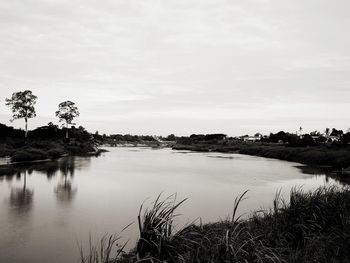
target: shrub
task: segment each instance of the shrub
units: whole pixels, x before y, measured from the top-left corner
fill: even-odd
[[[61,157],[64,153],[65,153],[63,149],[59,148],[55,149],[52,149],[47,152],[47,153],[49,156],[49,157],[53,159]]]
[[[73,154],[86,154],[90,152],[94,152],[95,151],[94,147],[90,144],[80,144],[78,145],[65,145],[65,149],[68,153]]]
[[[37,160],[43,160],[48,158],[49,157],[46,151],[38,150],[40,149],[28,148],[21,149],[17,150],[11,158],[11,161],[14,162],[23,162]]]

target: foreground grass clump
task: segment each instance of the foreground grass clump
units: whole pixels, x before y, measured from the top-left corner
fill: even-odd
[[[143,206],[141,206],[138,217],[138,221],[140,236],[136,249],[138,259],[143,258],[158,259],[165,258],[163,259],[171,258],[177,253],[176,249],[173,245],[177,238],[181,237],[180,232],[174,234],[173,220],[177,216],[174,212],[186,199],[176,204],[176,195],[170,196],[164,200],[160,200],[160,194],[150,209],[146,209],[142,217],[141,215]]]
[[[292,189],[289,202],[285,202],[277,193],[272,210],[255,212],[248,220],[236,216],[238,206],[244,198],[245,193],[235,200],[232,218],[220,222],[207,224],[191,224],[178,231],[174,230],[173,222],[175,209],[184,201],[177,203],[171,202],[167,199],[163,201],[157,199],[153,207],[145,211],[141,218],[141,211],[139,215],[140,231],[140,238],[135,249],[128,253],[109,261],[95,261],[99,262],[166,262],[170,263],[181,262],[197,263],[202,262],[212,263],[255,262],[350,262],[350,190],[333,187],[321,187],[312,192],[305,192],[300,189]]]
[[[107,235],[103,236],[100,241],[99,245],[92,245],[92,239],[90,234],[89,237],[89,250],[87,256],[84,255],[84,251],[81,244],[79,244],[80,254],[80,263],[104,263],[119,262],[122,258],[126,259],[122,256],[125,254],[124,249],[127,243],[127,242],[120,246],[118,242],[120,239],[120,232],[119,234],[107,236]]]

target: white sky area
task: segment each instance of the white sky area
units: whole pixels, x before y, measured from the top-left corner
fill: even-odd
[[[345,130],[350,127],[350,0],[340,0],[187,0],[0,0],[0,122],[17,127],[24,127],[24,121],[20,120],[10,123],[11,112],[4,104],[5,98],[17,91],[29,89],[39,98],[36,107],[38,117],[29,121],[30,129],[52,122],[59,123],[54,114],[60,102],[70,99],[76,103],[81,113],[76,122],[92,132],[166,135],[172,133],[179,135],[221,132],[233,136],[259,132],[266,134],[283,130],[294,132],[301,126],[307,131],[336,127]]]

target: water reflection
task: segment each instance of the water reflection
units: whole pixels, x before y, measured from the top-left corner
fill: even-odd
[[[23,186],[21,187],[12,187],[11,190],[10,195],[10,199],[9,197],[11,207],[15,209],[13,210],[21,214],[28,214],[32,207],[33,197],[34,192],[32,189],[28,189],[27,186],[27,174],[26,170],[23,174]],[[17,178],[21,179],[21,174],[19,171],[17,174]]]
[[[350,182],[350,180],[349,176],[342,174],[341,171],[337,171],[333,169],[330,167],[308,166],[297,166],[297,168],[299,168],[303,174],[311,174],[317,176],[325,177],[326,184],[327,183],[332,179],[336,181],[342,185],[343,186],[349,186]]]
[[[11,181],[14,176],[18,175],[18,173],[29,172],[27,173],[31,174],[35,172],[47,175],[48,180],[56,176],[58,172],[64,175],[69,175],[73,178],[75,170],[80,170],[87,167],[90,163],[91,159],[90,157],[85,158],[79,157],[65,157],[57,160],[27,164],[8,165],[4,166],[0,166],[0,181],[4,176],[7,181]]]
[[[73,188],[71,180],[74,176],[75,168],[75,161],[74,157],[69,157],[62,160],[59,166],[59,170],[60,170],[63,181],[59,182],[54,191],[56,195],[58,201],[62,203],[70,203],[73,199],[78,189],[74,188]]]
[[[73,185],[72,180],[77,170],[83,169],[90,165],[91,158],[73,157],[65,157],[57,160],[45,162],[4,166],[0,166],[0,181],[6,180],[10,184],[11,188],[9,195],[9,202],[11,210],[15,210],[17,213],[26,214],[31,210],[33,201],[34,189],[27,189],[27,177],[33,173],[46,175],[47,178],[50,182],[55,176],[60,176],[59,182],[58,182],[53,191],[57,201],[63,204],[68,204],[73,200],[77,192],[77,187]],[[23,186],[12,186],[14,183],[14,179],[18,181],[23,179]]]
[[[59,182],[54,191],[56,195],[58,201],[62,203],[70,203],[73,199],[76,194],[77,190],[77,188],[72,186],[72,183],[67,174],[62,174],[63,178],[63,182]]]
[[[269,208],[276,191],[283,188],[287,200],[290,188],[296,185],[304,185],[306,191],[324,184],[324,178],[301,174],[300,170],[295,168],[293,163],[241,155],[212,153],[175,154],[169,149],[153,150],[147,149],[123,148],[114,148],[102,158],[86,157],[66,157],[50,162],[4,167],[0,166],[0,172],[6,176],[0,176],[0,262],[48,262],[53,263],[74,262],[77,256],[76,240],[85,240],[91,232],[95,237],[118,230],[135,219],[140,203],[148,197],[154,197],[163,190],[166,194],[178,193],[179,198],[191,197],[180,209],[179,226],[200,216],[204,222],[214,222],[231,213],[232,204],[235,196],[247,189],[252,190],[238,214],[248,212],[264,207]],[[126,239],[130,239],[130,246],[134,245],[137,238],[137,224],[134,224],[124,235]],[[205,156],[216,156],[209,159]]]

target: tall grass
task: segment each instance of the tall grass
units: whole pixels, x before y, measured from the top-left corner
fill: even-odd
[[[78,244],[79,249],[80,253],[80,263],[116,263],[123,259],[126,252],[124,250],[128,242],[124,242],[123,244],[118,243],[121,241],[121,233],[132,224],[127,225],[120,233],[116,234],[108,235],[104,235],[100,240],[99,244],[92,244],[92,238],[90,233],[89,236],[89,245],[87,254],[85,254],[82,244]]]
[[[238,208],[245,199],[246,191],[235,199],[233,207],[232,217],[226,220],[214,224],[198,225],[193,224],[185,228],[175,237],[173,246],[177,248],[175,257],[169,257],[167,262],[255,262],[281,262],[275,250],[263,242],[262,236],[250,232],[245,220],[241,220],[241,215],[237,214]]]
[[[350,188],[326,187],[321,187],[313,191],[304,191],[300,188],[293,188],[288,201],[283,199],[278,191],[270,210],[254,212],[248,219],[243,219],[237,214],[238,208],[243,202],[247,192],[237,197],[234,202],[232,217],[219,222],[207,224],[193,223],[177,231],[174,227],[174,220],[177,215],[176,210],[185,200],[176,203],[174,196],[163,199],[159,196],[150,208],[144,210],[142,205],[138,217],[140,238],[135,249],[126,254],[120,254],[111,261],[106,261],[106,257],[103,257],[104,261],[95,261],[99,254],[106,255],[110,253],[97,253],[95,248],[89,250],[91,257],[81,263],[133,262],[202,263],[206,262],[211,263],[257,262],[261,263],[274,262],[350,262]],[[101,243],[102,251],[109,251],[115,239],[110,242]]]
[[[176,203],[176,195],[173,195],[161,200],[161,194],[157,198],[150,209],[146,209],[143,213],[143,205],[141,205],[138,216],[138,221],[140,236],[136,250],[138,259],[145,258],[149,258],[155,260],[156,258],[160,259],[169,257],[173,257],[176,252],[176,248],[172,246],[172,241],[179,233],[175,232],[173,223],[176,216],[175,211],[186,199]]]

